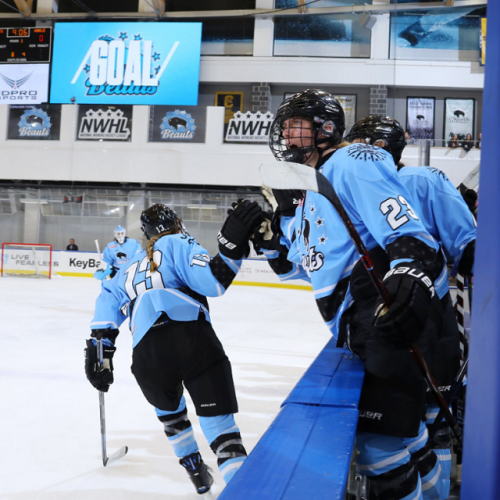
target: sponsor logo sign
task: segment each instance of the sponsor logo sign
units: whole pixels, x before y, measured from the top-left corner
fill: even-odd
[[[9,112],[8,139],[21,140],[59,140],[60,134],[61,105],[54,105],[43,104],[38,106],[26,105],[10,105]]]
[[[267,143],[274,116],[271,112],[257,112],[256,113],[248,112],[243,113],[238,111],[234,115],[234,117],[230,119],[225,136],[225,142],[236,142]]]
[[[131,141],[132,121],[132,106],[97,106],[79,105],[77,140]]]
[[[150,109],[150,127],[149,142],[195,142],[200,143],[205,141],[205,124],[206,108],[202,107],[184,107],[176,108],[165,106],[152,106]]]
[[[55,28],[54,53],[52,71],[51,102],[57,103],[148,104],[197,105],[201,40],[201,23],[58,23]]]
[[[5,64],[0,67],[0,103],[5,104],[25,103],[34,104],[44,103],[48,101],[48,88],[49,64]]]

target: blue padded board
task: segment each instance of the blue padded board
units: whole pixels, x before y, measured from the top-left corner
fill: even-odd
[[[313,362],[282,404],[296,403],[314,405],[357,408],[364,376],[363,364],[359,358],[346,349],[334,347],[335,338],[331,340]]]
[[[287,404],[281,411],[249,456],[239,471],[219,496],[219,500],[302,500],[343,499],[354,442],[358,415],[358,411],[350,408],[323,407]]]

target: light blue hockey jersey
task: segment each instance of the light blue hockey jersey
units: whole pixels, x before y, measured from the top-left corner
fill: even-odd
[[[452,259],[456,268],[468,243],[476,238],[476,221],[459,192],[444,173],[438,169],[430,167],[404,167],[399,172],[399,177],[410,193],[419,215],[429,233],[441,243],[448,256]],[[440,297],[444,296],[440,292],[436,281],[436,288]],[[448,280],[446,280],[446,291],[448,288]]]
[[[164,311],[174,321],[193,321],[198,318],[200,311],[204,312],[206,319],[210,321],[209,313],[206,307],[197,300],[182,292],[186,287],[203,296],[215,297],[223,294],[225,289],[212,272],[210,265],[211,260],[208,252],[189,235],[177,234],[162,237],[154,245],[154,260],[159,266],[157,272],[150,273],[150,263],[145,250],[130,259],[129,263],[120,270],[113,280],[104,281],[99,296],[96,301],[95,314],[90,326],[94,329],[118,328],[129,315],[132,337],[134,348]],[[229,259],[219,254],[222,260],[236,275],[243,261]]]
[[[403,236],[417,238],[437,252],[440,245],[428,232],[412,207],[411,195],[398,178],[398,173],[390,154],[379,148],[364,144],[353,144],[335,152],[319,170],[332,184],[358,233],[368,250],[378,246],[385,248],[399,238]],[[349,277],[359,256],[338,214],[329,201],[317,193],[308,192],[302,204],[296,211],[295,226],[296,237],[288,252],[288,259],[302,266],[310,277],[316,301],[331,295],[341,280]],[[333,334],[337,336],[340,317],[353,301],[347,286],[344,300],[333,318],[327,324]],[[402,258],[391,262],[391,267],[412,259]]]
[[[117,270],[128,263],[132,257],[133,257],[141,251],[141,247],[137,240],[133,239],[127,237],[122,245],[115,240],[114,240],[105,247],[103,254],[103,260],[110,266]]]

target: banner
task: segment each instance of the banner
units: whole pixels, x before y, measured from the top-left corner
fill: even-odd
[[[232,142],[255,143],[267,143],[269,139],[269,135],[274,116],[271,112],[255,112],[257,113],[247,112],[243,113],[238,110],[230,120],[225,135],[225,142]]]
[[[56,103],[123,104],[151,105],[156,104],[181,105],[197,105],[201,43],[201,23],[159,23],[139,22],[135,23],[56,23],[55,27],[50,102]]]
[[[206,108],[198,107],[182,107],[178,108],[166,106],[150,106],[150,121],[149,142],[180,142],[205,143],[206,113]]]
[[[27,105],[13,105],[9,106],[9,115],[7,139],[12,140],[60,140],[61,105],[56,105],[42,104],[37,106]]]
[[[77,140],[92,140],[115,141],[131,141],[132,127],[132,114],[133,106],[104,106],[80,105],[78,108],[78,121]]]
[[[474,123],[475,99],[452,99],[446,98],[445,103],[444,132],[444,137],[445,141],[449,141],[456,134],[459,140],[465,140],[468,133],[474,138]]]
[[[409,145],[420,139],[434,139],[434,122],[435,100],[434,98],[422,97],[407,97],[407,112],[406,129],[410,138]]]
[[[480,66],[484,66],[485,64],[486,50],[486,36],[487,18],[485,17],[481,17],[480,20],[480,59],[479,57]]]
[[[36,104],[48,102],[48,90],[49,68],[49,64],[5,64],[0,67],[0,88],[1,104],[13,104],[17,103]]]

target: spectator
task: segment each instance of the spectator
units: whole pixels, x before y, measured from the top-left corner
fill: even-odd
[[[78,247],[75,243],[75,241],[74,239],[70,239],[69,241],[69,245],[66,248],[67,251],[78,251]]]
[[[462,148],[467,152],[469,152],[474,146],[474,142],[470,133],[467,133],[466,137],[462,144]]]
[[[448,147],[451,148],[456,148],[460,146],[460,145],[457,134],[455,134],[451,137],[453,138],[449,141],[448,142]]]
[[[483,132],[479,133],[479,139],[480,140],[476,141],[475,146],[477,149],[481,149],[482,133]]]

